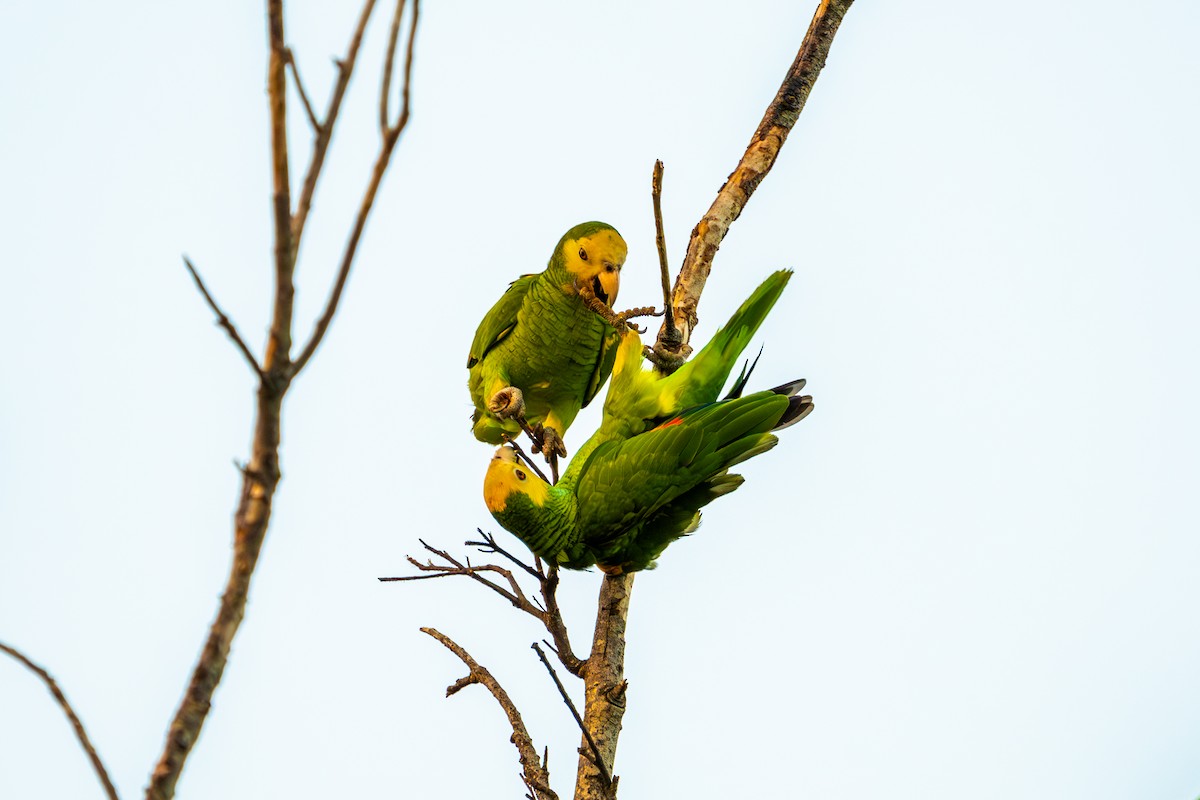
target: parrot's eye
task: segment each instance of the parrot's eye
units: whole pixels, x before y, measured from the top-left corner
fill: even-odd
[[[606,267],[606,272],[613,273],[618,271],[618,269],[615,265],[609,264]]]
[[[514,472],[518,480],[522,480],[522,481],[526,479],[526,473],[519,469],[515,469]]]
[[[578,254],[581,260],[586,262],[588,260],[588,256],[585,249],[581,247]]]

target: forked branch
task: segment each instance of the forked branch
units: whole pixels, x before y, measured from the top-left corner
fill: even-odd
[[[241,336],[235,325],[219,306],[208,290],[198,272],[188,258],[184,255],[183,260],[196,285],[209,307],[217,315],[217,324],[224,329],[257,376],[261,379],[265,379],[265,373],[250,349]]]
[[[398,0],[391,27],[386,71],[384,77],[380,103],[382,114],[382,140],[380,149],[348,240],[343,252],[341,264],[332,290],[310,338],[295,361],[292,370],[293,377],[301,372],[323,339],[336,312],[354,261],[358,245],[374,204],[376,194],[389,164],[392,153],[409,120],[410,112],[410,85],[415,39],[419,17],[419,0],[413,0],[411,24],[408,33],[401,96],[401,110],[397,121],[390,125],[386,122],[387,94],[390,85],[393,54],[400,28],[400,20],[405,7],[405,0]],[[348,71],[343,67],[343,75]]]
[[[275,289],[267,347],[261,365],[255,363],[260,377],[250,457],[242,472],[243,480],[234,520],[233,564],[217,612],[184,695],[169,728],[163,750],[146,791],[147,800],[168,800],[174,796],[176,783],[205,722],[214,693],[223,676],[232,643],[244,616],[251,582],[270,521],[274,493],[280,479],[279,454],[282,402],[299,370],[309,361],[335,314],[363,229],[408,113],[407,100],[413,42],[416,31],[416,0],[405,65],[405,106],[402,119],[383,141],[340,266],[337,280],[312,337],[296,361],[291,360],[294,302],[294,273],[305,221],[375,0],[365,1],[345,57],[337,63],[338,75],[325,116],[319,121],[309,102],[284,33],[283,0],[266,0],[269,48],[267,87],[271,135]],[[315,135],[303,186],[293,215],[287,134],[286,87],[289,66]],[[191,263],[186,264],[204,297],[248,360],[254,361],[249,349],[207,291]]]
[[[522,778],[535,800],[557,800],[557,794],[550,788],[548,770],[539,756],[518,710],[506,692],[490,672],[474,660],[467,651],[448,637],[433,628],[424,627],[420,630],[438,641],[462,661],[469,668],[469,673],[447,688],[447,698],[473,683],[482,685],[492,694],[506,715],[513,731],[511,740],[517,749],[523,770]]]
[[[673,289],[669,315],[673,318],[674,330],[664,321],[653,349],[656,366],[665,372],[677,367],[690,354],[689,339],[698,320],[696,309],[719,245],[755,189],[771,169],[812,88],[823,67],[834,35],[853,0],[821,0],[795,58],[740,161],[692,232],[688,249]],[[602,584],[592,651],[583,671],[586,692],[585,727],[599,747],[606,764],[613,764],[625,706],[624,635],[634,572],[622,575],[606,575]],[[581,756],[577,777],[575,800],[608,800],[613,793],[594,763]],[[656,179],[652,198],[659,193]]]
[[[474,565],[468,559],[462,560],[419,539],[424,548],[444,563],[421,562],[410,556],[406,559],[422,574],[416,575],[378,578],[382,582],[401,582],[436,579],[455,576],[468,577],[502,597],[519,610],[532,616],[542,623],[551,637],[555,652],[563,666],[574,675],[581,676],[584,662],[573,654],[568,632],[557,599],[559,572],[557,565],[551,563],[544,570],[540,558],[533,567],[501,547],[493,536],[477,529],[483,541],[467,541],[466,545],[475,547],[485,554],[498,554],[538,581],[540,602],[523,589],[513,571],[495,564]],[[487,578],[488,573],[502,577],[506,586]]]

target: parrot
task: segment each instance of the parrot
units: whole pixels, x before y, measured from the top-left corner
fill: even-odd
[[[623,332],[599,430],[578,450],[560,481],[553,485],[526,470],[511,447],[500,447],[490,461],[484,483],[484,501],[494,518],[540,556],[569,569],[585,569],[595,564],[612,575],[652,568],[669,543],[697,529],[702,506],[742,485],[742,477],[728,472],[731,467],[774,447],[778,438],[772,433],[804,419],[813,408],[811,396],[796,396],[806,383],[798,379],[771,390],[740,397],[753,366],[744,368],[727,397],[716,400],[737,359],[787,284],[791,271],[779,271],[769,277],[691,361],[669,376],[641,368],[641,340],[633,330]]]
[[[517,438],[525,424],[536,434],[534,452],[542,452],[548,461],[567,454],[562,438],[580,410],[589,404],[611,374],[624,320],[610,311],[619,291],[621,270],[627,257],[627,243],[610,224],[594,221],[575,225],[561,237],[544,272],[524,275],[515,280],[479,324],[470,348],[468,388],[474,405],[473,432],[478,440],[495,445]]]

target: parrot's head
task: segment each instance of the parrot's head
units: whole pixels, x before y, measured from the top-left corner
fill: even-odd
[[[545,504],[550,486],[527,467],[519,463],[514,448],[506,445],[497,449],[489,464],[484,483],[484,498],[489,511],[495,514],[505,511],[514,493],[524,495],[530,502],[539,507]]]
[[[576,226],[566,233],[560,242],[556,256],[562,258],[565,268],[572,276],[576,287],[589,285],[596,296],[611,308],[615,302],[620,284],[620,272],[627,257],[627,245],[619,233],[608,224],[600,222],[588,222]]]

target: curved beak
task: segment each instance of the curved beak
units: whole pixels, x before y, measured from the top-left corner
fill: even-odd
[[[620,267],[605,262],[604,268],[593,280],[593,289],[596,295],[611,308],[616,300],[620,284]]]

